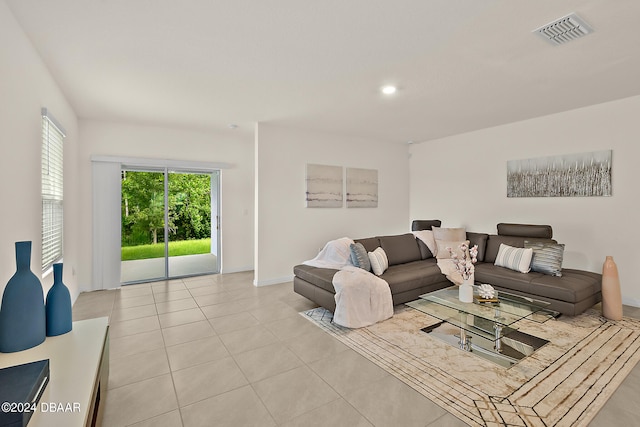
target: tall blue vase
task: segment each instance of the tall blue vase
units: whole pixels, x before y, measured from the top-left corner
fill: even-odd
[[[38,345],[46,339],[46,321],[44,300],[42,286],[39,280],[30,270],[31,251],[32,241],[15,242],[17,271],[8,282],[4,290],[0,312],[0,352],[15,352],[24,350]]]
[[[72,330],[72,310],[70,294],[68,289],[64,284],[62,280],[63,272],[63,263],[53,264],[54,282],[47,295],[46,300],[46,336],[55,336],[64,334]]]

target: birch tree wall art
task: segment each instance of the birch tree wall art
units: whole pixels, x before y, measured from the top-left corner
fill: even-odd
[[[611,196],[612,192],[611,173],[612,150],[601,151],[521,160],[507,161],[507,197],[554,197]]]

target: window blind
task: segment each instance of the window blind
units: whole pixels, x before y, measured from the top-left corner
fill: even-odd
[[[56,262],[62,259],[63,253],[63,142],[65,135],[63,128],[53,118],[45,108],[42,112],[42,272],[46,271]]]

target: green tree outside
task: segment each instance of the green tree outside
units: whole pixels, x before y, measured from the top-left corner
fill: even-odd
[[[122,171],[122,247],[164,244],[164,175],[160,172]],[[182,251],[172,255],[172,242],[187,240],[202,240],[211,238],[211,198],[210,175],[201,174],[169,173],[168,212],[168,226],[170,239],[169,256],[183,255]],[[200,249],[197,253],[206,253]]]

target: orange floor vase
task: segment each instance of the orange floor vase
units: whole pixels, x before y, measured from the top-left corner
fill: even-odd
[[[611,320],[621,320],[623,312],[622,306],[620,284],[617,266],[612,256],[607,256],[603,265],[602,282],[602,308],[603,316]]]

